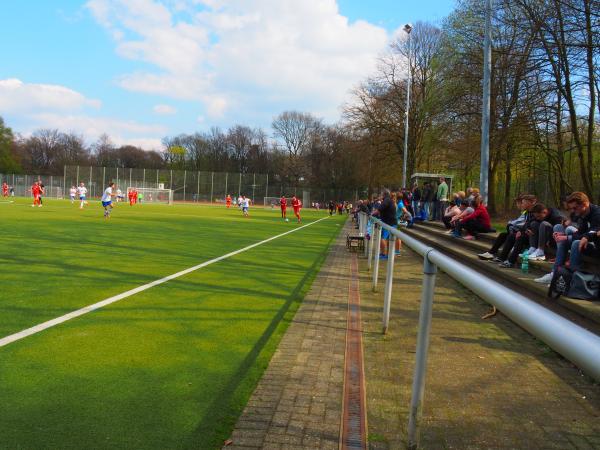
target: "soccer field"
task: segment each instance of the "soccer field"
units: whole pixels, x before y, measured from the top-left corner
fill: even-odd
[[[103,220],[101,204],[93,200],[84,211],[67,201],[46,200],[43,208],[31,208],[28,199],[5,204],[0,198],[0,340],[44,322],[292,230],[298,230],[281,236],[37,333],[0,346],[0,449],[151,448],[219,448],[231,429],[325,257],[328,248],[341,229],[345,217],[328,217],[327,213],[303,210],[303,224],[281,221],[278,210],[251,208],[249,219],[233,208],[190,205],[145,205],[133,207],[122,203],[116,206],[109,221]]]

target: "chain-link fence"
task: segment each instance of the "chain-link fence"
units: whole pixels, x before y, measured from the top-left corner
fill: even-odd
[[[356,201],[361,191],[352,189],[331,189],[315,188],[302,181],[294,185],[284,182],[285,178],[278,175],[251,173],[233,173],[198,171],[159,169],[141,169],[106,167],[74,166],[65,166],[63,176],[0,174],[0,183],[6,181],[16,196],[31,196],[31,184],[40,179],[45,186],[46,197],[61,198],[67,197],[71,186],[78,186],[80,182],[84,182],[88,190],[88,198],[99,198],[107,184],[112,181],[124,192],[130,187],[160,189],[171,189],[173,193],[173,200],[177,202],[196,202],[223,203],[228,194],[235,198],[241,195],[248,196],[255,205],[263,205],[265,197],[273,197],[297,195],[302,199],[305,206],[315,202],[322,202],[345,200]]]

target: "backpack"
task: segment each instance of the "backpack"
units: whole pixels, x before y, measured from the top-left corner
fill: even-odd
[[[552,279],[550,284],[547,296],[552,299],[556,299],[562,295],[567,296],[571,286],[571,282],[573,277],[573,272],[568,268],[564,267],[560,267],[555,271]]]
[[[600,292],[600,275],[577,271],[573,273],[569,289],[567,295],[569,297],[587,300],[593,300],[598,299]]]

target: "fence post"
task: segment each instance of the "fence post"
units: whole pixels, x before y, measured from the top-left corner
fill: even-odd
[[[143,183],[142,187],[145,188],[145,167],[143,170]]]
[[[170,190],[173,190],[173,180],[172,182],[173,176],[173,171],[171,168],[170,173]]]
[[[367,253],[368,261],[368,270],[371,271],[373,263],[373,255],[374,241],[375,237],[374,238],[374,232],[373,235],[369,236],[368,243],[368,255]],[[375,228],[372,229],[375,231]]]
[[[418,427],[422,410],[422,401],[423,397],[430,333],[432,314],[432,310],[437,269],[436,265],[429,261],[429,253],[433,250],[428,250],[424,257],[424,272],[420,310],[416,354],[416,359],[413,379],[411,401],[409,412],[408,437],[408,445],[409,449],[413,450],[417,449],[418,441]]]
[[[132,186],[132,168],[130,168],[129,179],[129,186]]]
[[[228,190],[227,192],[228,186],[228,172],[226,172],[225,187],[225,196],[228,195]]]
[[[242,173],[240,172],[239,176],[238,193],[238,198],[241,194],[241,185],[242,177]]]
[[[383,326],[383,334],[386,334],[389,325],[389,321],[393,283],[393,275],[395,252],[395,244],[397,237],[391,233],[388,242],[388,259],[386,277],[386,281],[384,293],[384,303]]]
[[[66,165],[64,165],[63,182],[63,192],[66,192]],[[13,175],[13,187],[14,185],[14,173]]]
[[[252,188],[253,186],[252,195],[252,200],[253,206],[255,202],[254,199],[255,194],[256,180],[256,175],[254,172],[253,177],[253,183]]]
[[[374,227],[375,231],[374,233],[375,237],[374,246],[374,266],[372,284],[372,288],[373,292],[376,292],[377,288],[378,275],[379,269],[379,250],[381,238],[382,230],[381,226],[375,222]]]
[[[119,182],[119,169],[117,166],[116,171],[116,183],[117,185],[121,184]]]
[[[79,166],[76,166],[76,185],[79,186],[79,181],[80,183],[79,176]]]
[[[267,172],[266,179],[266,184],[265,197],[268,197],[268,183],[269,177],[268,179],[268,174]],[[263,205],[266,206],[266,205],[267,204]]]
[[[211,195],[210,202],[212,205],[213,201],[214,185],[214,172],[211,172]]]
[[[103,166],[103,180],[101,188],[101,192],[102,191],[106,183],[105,175],[106,167]]]
[[[200,171],[197,171],[197,191],[196,202],[199,202],[199,198],[200,182]],[[212,193],[211,196],[212,198]]]
[[[187,175],[187,170],[184,170],[184,178],[183,195],[183,201],[185,202],[186,191]]]

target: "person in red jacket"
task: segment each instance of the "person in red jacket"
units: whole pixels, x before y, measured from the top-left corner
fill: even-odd
[[[469,240],[473,240],[477,233],[486,233],[492,231],[490,218],[487,209],[483,204],[483,200],[481,196],[477,194],[473,200],[473,205],[474,211],[456,222],[456,227],[453,236],[458,238],[462,237],[460,232],[463,228],[466,232],[464,239]]]

